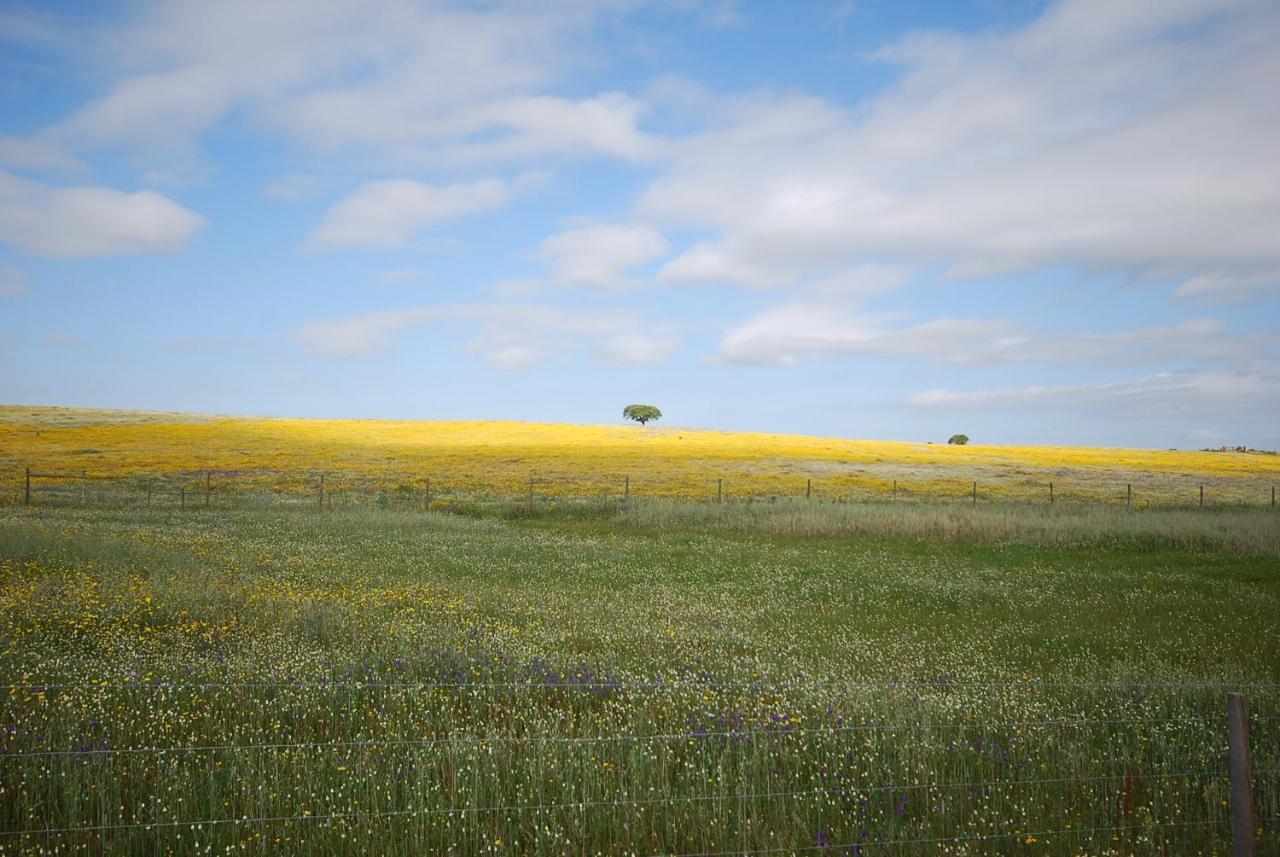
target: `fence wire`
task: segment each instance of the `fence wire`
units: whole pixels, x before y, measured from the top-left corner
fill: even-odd
[[[229,818],[160,821],[20,829],[0,831],[0,835],[33,835],[48,836],[80,833],[183,828],[199,829],[206,826],[303,822],[308,823],[341,820],[368,820],[389,818],[504,813],[545,812],[695,803],[770,800],[811,796],[843,797],[872,793],[938,789],[989,788],[1008,784],[1029,785],[1091,783],[1124,779],[1124,775],[1112,777],[1057,778],[1016,782],[994,781],[964,783],[943,781],[917,784],[893,784],[836,790],[829,787],[799,790],[770,791],[741,794],[692,795],[610,800],[585,800],[553,803],[424,808],[354,812],[309,813],[275,816],[244,816]],[[1145,779],[1187,779],[1199,777],[1226,777],[1226,771],[1199,771],[1151,776]],[[810,850],[789,848],[781,850]]]
[[[688,741],[714,739],[754,740],[758,738],[791,738],[824,735],[942,731],[978,729],[988,730],[1022,728],[1065,727],[1087,727],[1097,725],[1144,725],[1206,723],[1218,722],[1218,717],[1180,717],[1160,719],[1093,719],[949,723],[867,724],[800,729],[786,728],[643,734],[614,734],[595,736],[497,735],[482,736],[464,735],[417,739],[364,739],[357,741],[268,743],[243,745],[185,745],[165,747],[118,748],[72,750],[40,750],[29,752],[0,752],[0,760],[71,756],[87,757],[132,754],[159,754],[195,752],[231,752],[245,750],[276,750],[375,747],[424,747],[457,744],[597,744],[636,741]]]

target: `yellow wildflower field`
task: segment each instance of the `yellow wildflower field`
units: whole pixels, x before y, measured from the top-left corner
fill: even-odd
[[[1280,481],[1280,457],[1272,454],[1051,446],[1001,446],[844,439],[665,427],[551,424],[504,421],[418,421],[249,418],[0,405],[0,462],[13,498],[20,491],[24,469],[124,478],[156,476],[199,484],[211,470],[220,490],[305,491],[324,473],[330,490],[428,490],[435,495],[509,495],[524,492],[532,475],[539,497],[622,495],[698,498],[790,497],[865,499],[892,496],[935,499],[969,496],[976,481],[979,498],[1048,501],[1051,482],[1056,500],[1086,499],[1125,502],[1131,484],[1134,505],[1198,503],[1201,484],[1208,504],[1270,504],[1272,484]]]

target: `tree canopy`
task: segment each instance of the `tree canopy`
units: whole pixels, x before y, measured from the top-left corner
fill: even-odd
[[[625,419],[637,422],[643,425],[650,421],[661,419],[662,413],[656,406],[641,404],[632,404],[627,406],[623,410],[623,417]]]
[[[969,443],[969,437],[964,434],[954,434],[948,439],[948,444],[955,445],[965,445]]]

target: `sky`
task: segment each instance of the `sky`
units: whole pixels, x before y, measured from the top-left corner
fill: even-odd
[[[657,404],[667,425],[939,442],[960,431],[979,443],[1280,447],[1280,5],[1272,0],[965,0],[436,2],[329,0],[0,3],[0,402],[278,416],[618,422],[627,403]]]

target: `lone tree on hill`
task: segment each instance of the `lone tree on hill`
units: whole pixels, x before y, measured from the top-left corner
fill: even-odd
[[[955,445],[965,445],[969,443],[969,437],[964,434],[954,434],[948,439],[948,444]]]
[[[623,410],[623,417],[625,419],[637,422],[643,425],[652,420],[657,420],[661,418],[662,414],[660,410],[656,407],[651,405],[637,404],[627,405]]]

